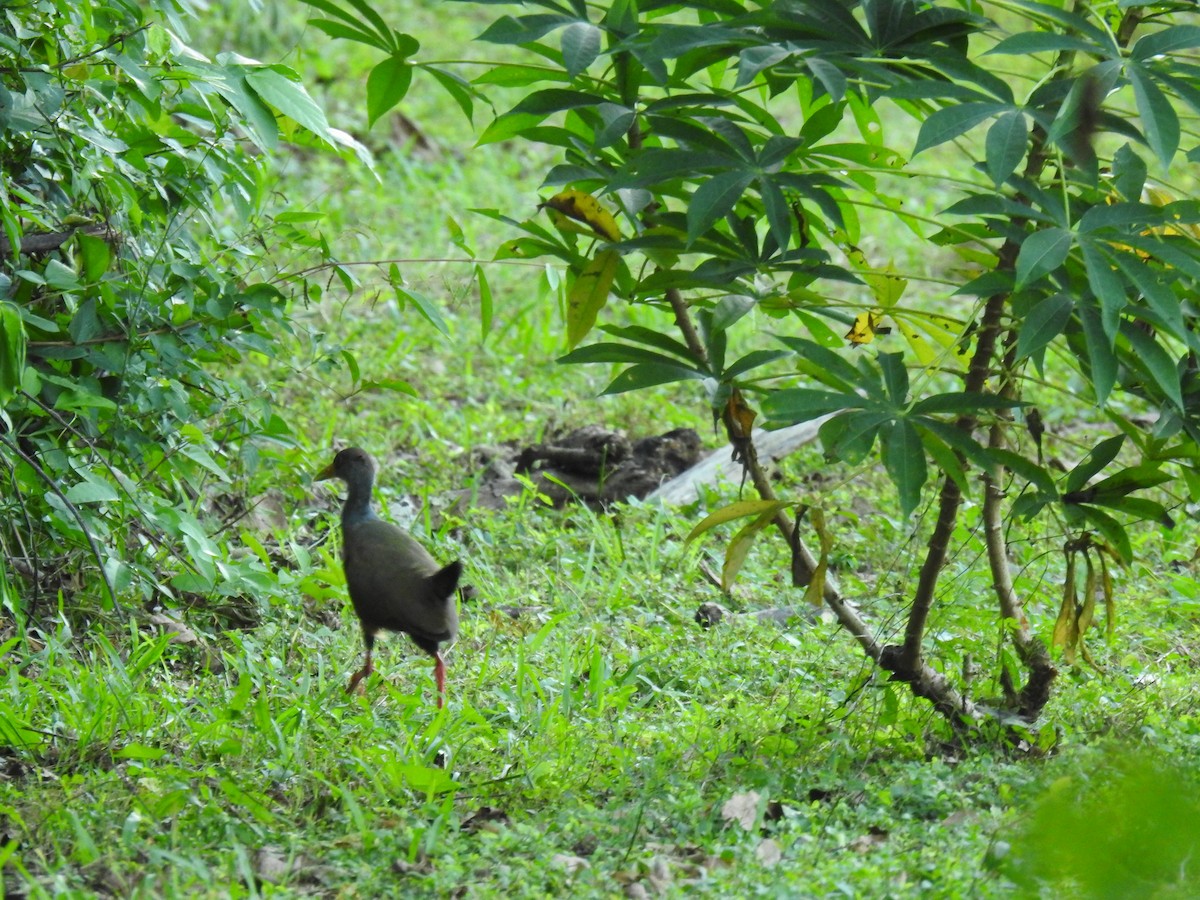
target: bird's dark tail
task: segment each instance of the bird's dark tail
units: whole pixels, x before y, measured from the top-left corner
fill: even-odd
[[[457,587],[462,571],[462,562],[457,559],[429,577],[428,583],[433,594],[438,600],[443,600],[451,596]]]

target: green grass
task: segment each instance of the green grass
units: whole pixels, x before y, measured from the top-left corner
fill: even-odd
[[[1102,786],[1129,808],[1111,752],[1182,764],[1161,778],[1190,791],[1200,755],[1200,712],[1194,688],[1200,632],[1194,524],[1137,533],[1137,565],[1118,572],[1119,618],[1112,640],[1090,639],[1097,665],[1066,668],[1031,748],[1011,753],[998,741],[953,749],[930,709],[869,669],[852,641],[826,621],[771,625],[741,616],[704,631],[691,618],[702,601],[744,612],[803,602],[786,580],[786,553],[772,540],[753,547],[732,597],[724,598],[699,573],[702,559],[718,569],[728,529],[687,546],[683,538],[704,513],[736,496],[728,487],[694,508],[669,511],[635,503],[614,514],[550,510],[530,493],[502,511],[450,510],[450,498],[480,477],[472,449],[506,441],[535,443],[548,431],[596,421],[642,435],[691,424],[716,447],[700,394],[677,388],[597,399],[612,372],[556,365],[563,348],[561,312],[529,266],[488,265],[496,296],[496,325],[483,336],[468,263],[420,261],[401,266],[407,283],[438,302],[446,333],[394,302],[369,266],[354,297],[332,289],[303,313],[292,355],[256,362],[300,448],[265,453],[261,514],[227,537],[230,555],[262,552],[261,578],[231,587],[226,604],[249,615],[253,627],[238,627],[218,603],[185,613],[197,641],[173,642],[139,610],[128,623],[75,621],[70,596],[28,631],[5,610],[0,620],[0,844],[4,888],[13,896],[637,896],[956,897],[1029,896],[995,871],[1020,837],[1039,799],[1072,779],[1091,778],[1098,810],[1079,842],[1107,848]],[[440,141],[437,154],[423,157],[378,138],[379,179],[320,157],[282,163],[279,190],[327,214],[323,227],[342,260],[461,259],[444,219],[452,214],[483,261],[506,235],[468,209],[492,205],[518,217],[533,210],[544,162],[510,146],[472,150],[419,92],[406,111]],[[310,483],[336,442],[364,445],[384,463],[375,500],[390,510],[412,501],[415,531],[440,560],[462,556],[477,598],[463,608],[462,634],[449,656],[449,705],[435,709],[430,662],[401,638],[384,642],[366,697],[343,692],[362,650],[336,555],[337,488]],[[878,471],[856,480],[809,448],[784,465],[779,490],[818,498],[829,512],[838,578],[882,634],[899,630],[931,511],[910,529]],[[997,630],[977,533],[962,529],[931,628],[940,667],[961,670],[965,649],[983,669],[974,694],[995,694]],[[1060,534],[1036,531],[1015,549],[1027,564],[1019,579],[1040,634],[1050,633],[1062,578]],[[468,6],[396,7],[396,21],[454,42],[470,31],[456,16]],[[331,116],[356,114],[364,60],[352,60],[327,87]],[[403,380],[415,392],[357,391],[342,350],[353,356],[364,380]],[[285,16],[275,34],[286,45],[312,38]],[[276,45],[265,38],[253,53],[270,60]],[[498,607],[524,607],[515,620]]]

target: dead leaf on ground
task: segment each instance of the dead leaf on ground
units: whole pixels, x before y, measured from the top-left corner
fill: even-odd
[[[862,835],[850,842],[849,849],[858,853],[866,853],[879,846],[885,843],[889,835],[888,831],[873,825],[869,830],[867,834]]]
[[[401,876],[414,875],[424,876],[432,873],[433,869],[431,860],[422,853],[415,862],[400,858],[392,861],[391,868],[393,873]]]
[[[279,847],[268,845],[258,849],[255,855],[255,872],[260,880],[273,884],[278,884],[293,878],[304,870],[313,868],[312,863],[302,855],[292,856]]]
[[[728,823],[736,823],[743,829],[748,831],[754,828],[758,815],[759,802],[761,798],[760,793],[753,791],[733,795],[723,806],[721,812],[722,818]]]
[[[465,819],[460,826],[461,831],[471,834],[477,833],[481,830],[496,833],[502,828],[510,825],[510,819],[505,811],[485,805],[481,807]]]
[[[563,869],[569,874],[573,875],[585,869],[590,868],[590,863],[582,857],[562,853],[553,855],[550,861],[552,866]]]
[[[769,868],[778,864],[782,859],[782,851],[778,844],[772,839],[768,839],[763,840],[756,849],[755,854],[760,863],[764,866]]]
[[[958,810],[946,816],[940,823],[942,827],[954,827],[972,822],[977,819],[977,813],[973,810]]]
[[[665,857],[656,855],[649,861],[649,872],[647,876],[647,880],[656,894],[662,894],[668,891],[673,879],[669,863]]]
[[[179,644],[192,645],[200,643],[198,636],[185,622],[168,612],[160,612],[149,615],[149,621],[171,635],[170,642]]]

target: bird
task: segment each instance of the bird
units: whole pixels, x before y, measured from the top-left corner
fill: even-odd
[[[459,625],[454,595],[463,569],[460,559],[441,567],[423,546],[405,530],[376,516],[370,501],[377,467],[369,454],[361,448],[353,447],[338,451],[332,462],[317,474],[313,480],[341,479],[348,487],[341,515],[343,542],[343,565],[349,596],[361,624],[365,650],[364,666],[349,681],[346,693],[353,693],[360,681],[373,672],[372,654],[377,633],[383,630],[406,633],[417,646],[434,659],[438,709],[442,708],[445,692],[445,664],[438,645],[454,641]]]

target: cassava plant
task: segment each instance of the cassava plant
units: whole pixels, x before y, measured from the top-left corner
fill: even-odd
[[[724,572],[731,579],[749,538],[773,526],[792,550],[795,581],[825,603],[874,663],[934,705],[956,731],[970,731],[992,713],[928,658],[927,628],[968,495],[975,494],[1004,649],[996,663],[1005,720],[1035,721],[1050,695],[1058,651],[1069,663],[1080,655],[1100,597],[1112,625],[1112,566],[1133,559],[1127,527],[1137,521],[1172,522],[1167,507],[1195,494],[1200,430],[1195,297],[1200,274],[1200,205],[1188,198],[1185,161],[1200,161],[1193,125],[1200,107],[1200,19],[1192,2],[832,0],[658,2],[529,0],[520,14],[497,17],[478,40],[524,49],[519,61],[486,63],[471,90],[507,89],[521,98],[483,128],[480,142],[525,140],[555,148],[562,159],[545,173],[545,213],[519,221],[493,209],[481,212],[518,230],[497,256],[558,260],[569,274],[563,287],[569,363],[620,364],[608,393],[688,380],[700,387],[759,496],[713,513],[694,532],[748,517]],[[904,635],[889,643],[847,599],[828,570],[832,542],[819,496],[778,497],[755,456],[753,425],[762,416],[773,427],[824,417],[819,436],[827,456],[855,466],[877,452],[906,518],[928,501],[933,512],[918,576],[907,592]],[[1031,623],[1014,575],[1010,542],[1021,525],[1047,516],[1063,535],[1066,576],[1056,623]],[[1045,421],[1067,394],[1100,410],[1108,427],[1059,468],[1042,445],[1054,438]],[[944,271],[899,271],[871,251],[902,234],[916,258],[953,259]],[[612,297],[662,313],[661,326],[594,324]],[[377,16],[365,0],[308,2],[369,33]],[[905,201],[927,192],[954,201],[930,213]],[[417,65],[413,41],[394,65]]]

